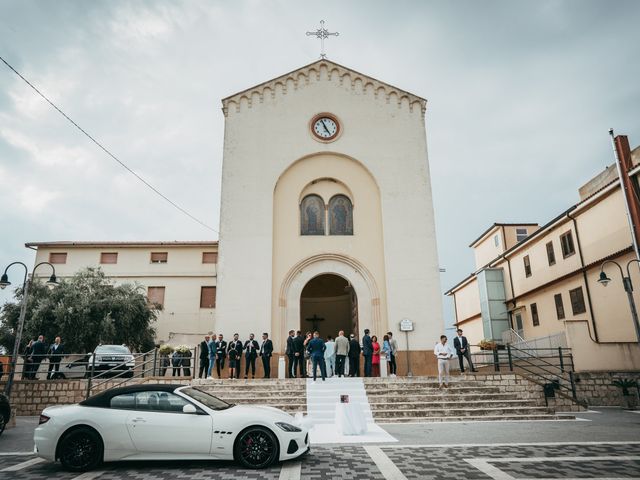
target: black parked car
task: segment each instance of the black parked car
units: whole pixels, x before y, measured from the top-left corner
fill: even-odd
[[[4,394],[0,394],[0,435],[2,434],[6,426],[10,419],[11,413],[11,409],[8,398]]]

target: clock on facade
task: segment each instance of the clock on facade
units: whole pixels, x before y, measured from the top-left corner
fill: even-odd
[[[338,135],[340,131],[340,125],[336,117],[330,114],[322,113],[314,117],[311,122],[311,131],[316,138],[322,141],[330,141],[335,139]]]

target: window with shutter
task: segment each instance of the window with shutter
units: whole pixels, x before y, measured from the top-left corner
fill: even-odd
[[[56,264],[66,264],[67,257],[67,253],[65,252],[51,252],[49,255],[49,263]]]
[[[532,274],[531,270],[530,259],[528,255],[523,258],[524,264],[524,268],[526,277],[530,277]]]
[[[516,241],[519,242],[523,241],[527,237],[528,233],[528,230],[525,228],[516,228]]]
[[[202,263],[205,264],[213,264],[217,263],[218,253],[216,252],[203,252],[202,257]]]
[[[216,287],[212,286],[202,286],[201,289],[200,308],[215,308],[216,298]]]
[[[555,304],[557,315],[557,319],[560,320],[565,319],[565,315],[563,303],[562,296],[561,294],[555,294],[554,297]]]
[[[546,245],[546,249],[547,253],[549,267],[555,264],[556,262],[555,258],[555,254],[553,244],[552,242],[548,242]]]
[[[537,305],[536,303],[530,305],[531,311],[532,322],[533,326],[539,326],[539,319]]]
[[[168,257],[168,253],[166,252],[152,252],[151,255],[151,263],[167,263]]]
[[[560,238],[562,251],[563,255],[563,258],[567,258],[575,253],[575,250],[571,231],[564,233]]]
[[[116,253],[106,253],[102,252],[100,258],[100,263],[103,264],[117,264],[117,260],[118,254]]]
[[[148,293],[147,295],[149,303],[157,306],[164,307],[165,290],[165,286],[149,286],[148,289]]]
[[[569,291],[572,309],[573,314],[576,315],[581,314],[586,312],[586,308],[584,300],[583,292],[581,287],[574,289]]]

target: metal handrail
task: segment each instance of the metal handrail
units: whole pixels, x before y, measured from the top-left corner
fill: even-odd
[[[95,374],[95,368],[96,356],[94,353],[88,379],[86,398],[90,396],[92,390],[116,378],[123,377],[124,374],[132,373],[132,377],[126,377],[111,387],[113,388],[123,384],[134,378],[143,378],[148,371],[153,371],[155,375],[157,360],[157,348],[144,353],[134,354],[132,360],[128,360],[134,362],[134,369],[130,371],[122,369],[123,362],[111,368]],[[152,362],[153,365],[151,369],[142,368],[141,375],[136,375],[135,372],[136,367],[142,367]],[[146,355],[154,354],[151,360],[146,360]],[[92,380],[102,378],[102,380],[96,383]],[[106,378],[108,374],[118,372],[114,375]],[[142,358],[142,363],[138,364],[137,360]]]
[[[504,350],[486,350],[482,352],[473,352],[471,355],[476,358],[480,357],[481,355],[485,356],[490,352],[493,361],[488,364],[493,364],[495,371],[499,372],[502,366],[508,366],[509,371],[514,371],[514,367],[522,370],[531,375],[554,385],[554,388],[565,389],[570,392],[572,397],[577,400],[575,381],[573,373],[573,357],[571,353],[566,354],[565,351],[571,349],[566,349],[562,347],[547,349],[549,348],[533,349],[519,349],[508,344]],[[557,355],[550,355],[540,356],[532,354],[531,351],[536,351],[539,350],[553,350],[557,352]],[[560,383],[560,379],[565,380],[565,374],[568,374],[570,387]],[[552,363],[546,359],[558,358],[559,364]],[[569,365],[565,365],[565,356],[568,357]],[[473,362],[478,365],[482,362]],[[514,352],[520,355],[514,356]],[[506,362],[503,360],[506,354]]]

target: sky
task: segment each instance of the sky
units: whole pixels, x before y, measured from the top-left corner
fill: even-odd
[[[62,109],[117,156],[176,203],[218,230],[224,120],[219,99],[314,61],[319,57],[319,42],[305,35],[324,19],[329,30],[341,33],[325,41],[329,59],[428,99],[426,126],[437,235],[443,292],[475,269],[469,243],[493,222],[545,222],[578,200],[577,188],[614,161],[607,129],[628,135],[632,148],[640,144],[640,1],[549,0],[449,1],[242,1],[66,1],[0,0],[0,54]],[[25,242],[67,240],[217,240],[217,236],[158,198],[67,122],[5,66],[0,63],[0,268],[17,259],[33,265],[34,253],[24,247]],[[454,318],[450,299],[442,298],[447,322]]]

